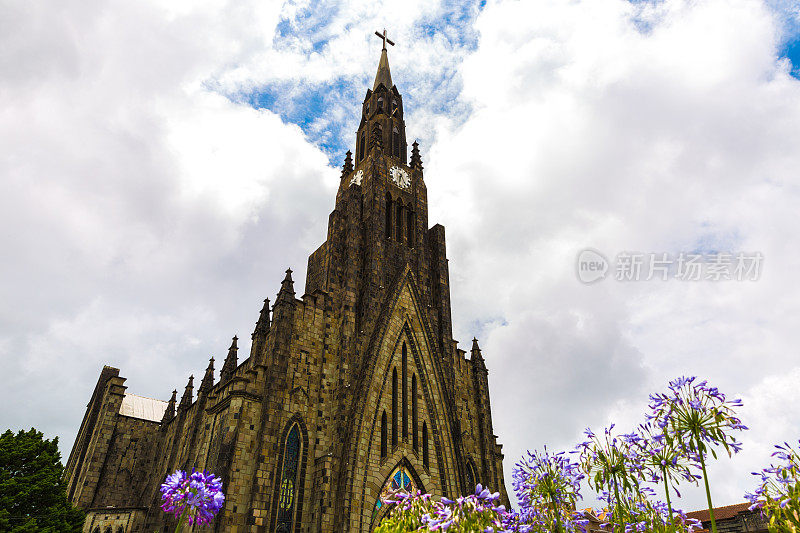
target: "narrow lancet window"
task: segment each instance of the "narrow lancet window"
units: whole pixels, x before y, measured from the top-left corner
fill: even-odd
[[[387,418],[386,411],[384,410],[381,417],[381,429],[380,454],[381,458],[385,458],[387,454],[387,450],[388,438]]]
[[[406,240],[409,247],[413,247],[414,221],[414,216],[413,211],[407,210],[406,215]]]
[[[415,374],[413,374],[411,384],[411,393],[412,415],[412,441],[414,451],[418,450],[418,432],[417,391],[417,379]]]
[[[423,465],[427,468],[429,464],[428,439],[428,431],[426,422],[423,422],[422,431],[422,447]]]
[[[407,350],[405,342],[403,342],[402,347],[402,438],[404,442],[407,442],[408,413],[407,386]]]
[[[400,157],[400,135],[398,129],[395,127],[392,132],[392,155],[396,157]]]
[[[472,465],[472,463],[468,461],[466,471],[466,493],[471,494],[475,490],[476,484],[476,478],[475,471]]]
[[[296,504],[297,483],[301,450],[300,430],[297,424],[293,424],[286,437],[283,456],[280,483],[278,490],[277,531],[292,531],[293,527]]]
[[[404,211],[402,201],[398,201],[395,208],[395,216],[396,236],[398,243],[402,242],[403,238],[402,218],[402,214]]]
[[[397,392],[398,386],[398,378],[397,369],[393,368],[392,385],[392,446],[396,445],[398,441],[398,396]]]
[[[386,213],[386,229],[385,233],[388,240],[392,237],[392,221],[393,219],[392,214],[392,210],[393,204],[391,196],[387,192],[386,199],[386,203],[385,207]]]

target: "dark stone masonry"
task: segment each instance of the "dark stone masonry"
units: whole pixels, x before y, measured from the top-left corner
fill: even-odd
[[[449,276],[443,225],[428,226],[427,196],[419,148],[413,142],[409,161],[402,98],[392,81],[384,42],[375,83],[364,99],[354,154],[347,153],[334,209],[329,218],[327,240],[309,257],[306,288],[298,300],[289,269],[272,306],[266,299],[253,334],[250,356],[239,362],[236,337],[220,367],[219,381],[214,380],[215,363],[212,359],[196,390],[191,377],[179,401],[176,391],[168,402],[130,395],[118,368],[103,367],[66,466],[69,499],[88,512],[84,532],[96,533],[168,530],[177,524],[159,509],[159,487],[167,473],[180,469],[210,470],[223,478],[226,503],[213,525],[214,532],[370,532],[385,515],[388,507],[380,503],[380,492],[400,487],[451,497],[472,492],[478,481],[500,493],[507,504],[502,465],[503,455],[493,431],[486,365],[476,339],[468,356],[452,337]]]

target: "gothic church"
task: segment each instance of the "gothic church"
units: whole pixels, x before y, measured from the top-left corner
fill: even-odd
[[[305,292],[298,300],[289,269],[272,306],[266,299],[252,336],[250,356],[239,362],[235,336],[216,379],[212,358],[195,392],[191,376],[179,400],[175,391],[167,402],[130,394],[117,368],[103,367],[66,466],[69,499],[88,513],[84,529],[86,533],[116,533],[175,529],[175,521],[160,510],[159,486],[167,474],[177,469],[211,470],[223,479],[226,503],[214,522],[214,532],[371,532],[388,511],[380,496],[393,489],[419,490],[448,498],[473,492],[476,482],[498,491],[508,503],[503,476],[501,446],[493,432],[486,364],[475,338],[468,358],[452,337],[449,278],[443,225],[428,226],[427,195],[418,143],[414,142],[408,159],[402,97],[390,75],[385,34],[374,86],[366,92],[356,137],[355,158],[348,150],[325,242],[309,256]]]

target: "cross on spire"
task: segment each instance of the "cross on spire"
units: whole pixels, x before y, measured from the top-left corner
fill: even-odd
[[[378,37],[382,39],[383,42],[382,51],[386,51],[387,50],[386,45],[387,43],[393,46],[396,44],[388,38],[386,34],[386,30],[385,27],[382,33],[381,33],[377,31],[375,33]]]

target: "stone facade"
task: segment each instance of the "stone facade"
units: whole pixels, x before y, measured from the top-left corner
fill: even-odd
[[[380,493],[393,483],[448,497],[472,492],[478,481],[500,493],[507,504],[502,465],[502,448],[493,432],[486,364],[475,339],[468,357],[452,337],[449,277],[443,226],[428,227],[426,189],[418,146],[414,142],[408,163],[402,97],[391,81],[387,54],[384,48],[373,88],[366,93],[356,140],[356,155],[347,154],[326,240],[309,258],[306,288],[298,300],[289,269],[272,306],[266,299],[253,335],[250,355],[239,364],[235,337],[215,383],[213,358],[195,394],[192,377],[179,402],[176,391],[168,402],[130,396],[118,369],[103,368],[66,467],[69,498],[88,512],[86,531],[151,531],[176,525],[159,508],[159,486],[166,474],[179,468],[212,471],[222,477],[227,502],[214,523],[215,531],[294,532],[371,531],[388,510],[378,502]]]

